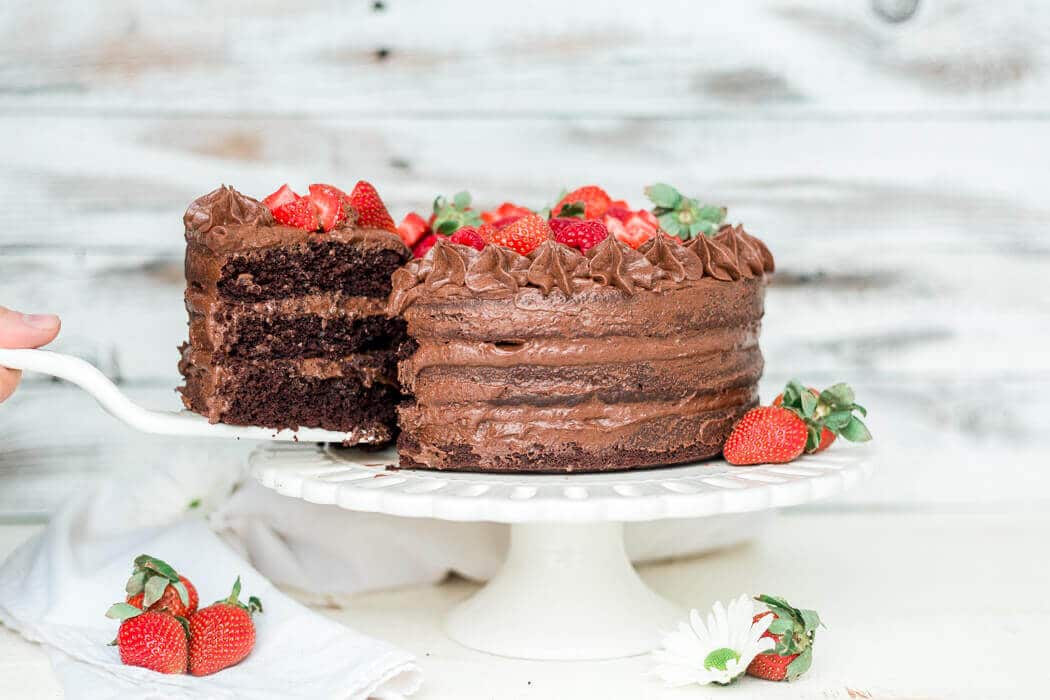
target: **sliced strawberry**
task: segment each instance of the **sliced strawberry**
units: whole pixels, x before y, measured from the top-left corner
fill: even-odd
[[[470,226],[464,226],[451,235],[450,241],[458,244],[472,247],[478,250],[482,250],[485,246],[486,242],[475,228]]]
[[[616,218],[625,223],[631,217],[634,212],[625,206],[619,206],[616,202],[606,210],[606,216],[611,216]]]
[[[646,211],[642,210],[630,214],[625,221],[608,213],[604,216],[603,221],[611,234],[618,240],[636,249],[657,234],[659,230],[659,226],[652,214]]]
[[[532,213],[530,209],[507,202],[505,202],[495,209],[482,212],[480,216],[484,223],[494,223],[502,219],[506,219],[510,217],[519,217]]]
[[[286,183],[276,191],[265,198],[262,203],[266,206],[273,212],[278,208],[299,198],[299,195],[292,190]]]
[[[273,212],[274,219],[278,222],[285,225],[310,231],[316,231],[319,227],[315,211],[311,204],[309,197],[299,197],[278,207]]]
[[[347,195],[341,190],[331,185],[323,184],[310,184],[309,189],[310,193],[309,197],[320,227],[326,232],[330,231],[345,219],[344,203],[347,202]]]
[[[607,238],[609,234],[607,227],[599,221],[593,220],[573,220],[572,224],[562,227],[553,235],[556,241],[585,252]]]
[[[398,232],[402,240],[407,247],[412,247],[430,231],[428,224],[418,213],[409,212],[398,226]]]
[[[418,258],[424,257],[429,250],[435,245],[438,239],[437,235],[432,233],[427,235],[416,244],[412,249],[413,257]]]

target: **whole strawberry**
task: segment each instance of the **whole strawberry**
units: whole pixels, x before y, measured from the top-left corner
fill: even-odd
[[[763,636],[772,638],[775,642],[774,650],[756,656],[747,669],[747,675],[773,681],[794,681],[810,668],[812,661],[812,651],[816,630],[821,624],[817,611],[795,608],[782,598],[768,595],[759,595],[754,599],[766,604],[769,610],[754,617],[755,621],[770,614],[775,618]]]
[[[106,612],[107,617],[122,620],[114,643],[118,646],[122,664],[143,667],[160,673],[171,674],[183,673],[187,670],[188,658],[188,633],[185,620],[174,616],[167,612],[143,611],[125,603],[117,603]]]
[[[773,406],[781,406],[795,413],[806,424],[808,435],[805,450],[808,454],[819,452],[827,448],[838,435],[851,442],[863,442],[871,440],[871,434],[860,418],[854,412],[866,417],[866,409],[855,402],[855,396],[851,386],[841,382],[819,392],[813,388],[806,388],[796,380],[791,380],[785,387],[784,391],[774,399]]]
[[[135,559],[132,573],[126,584],[127,603],[142,610],[166,610],[176,616],[185,617],[197,610],[198,602],[198,594],[192,583],[163,560],[144,554]]]
[[[554,235],[556,241],[585,252],[608,237],[609,232],[605,225],[599,221],[593,220],[574,221],[574,222],[566,226],[561,227]]]
[[[262,611],[262,605],[258,598],[250,596],[247,606],[238,600],[241,586],[239,576],[235,582],[230,596],[196,612],[189,619],[190,638],[189,655],[189,672],[196,676],[208,675],[238,663],[248,656],[255,644],[255,630],[252,618],[253,613]]]
[[[526,255],[539,246],[542,242],[551,238],[552,232],[546,220],[535,214],[529,214],[503,228],[491,231],[487,242],[512,249],[522,255]]]
[[[395,233],[397,232],[394,222],[374,186],[366,181],[361,180],[355,186],[349,196],[349,203],[357,211],[357,223],[359,227],[382,229]]]
[[[737,422],[723,448],[723,455],[728,463],[739,466],[767,463],[788,463],[801,455],[806,445],[808,435],[807,426],[797,414],[783,407],[768,406],[751,409]]]
[[[562,197],[554,208],[552,213],[554,217],[569,216],[575,216],[587,219],[594,219],[601,218],[609,207],[612,201],[609,195],[601,188],[594,185],[590,185],[573,190]]]

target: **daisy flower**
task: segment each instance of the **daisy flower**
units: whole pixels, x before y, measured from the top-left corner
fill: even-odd
[[[720,601],[715,603],[705,623],[698,610],[691,609],[688,622],[679,622],[678,629],[665,635],[659,648],[652,653],[653,661],[657,664],[651,673],[662,679],[667,686],[680,686],[696,683],[701,685],[710,683],[729,684],[744,673],[755,656],[774,647],[774,639],[762,636],[772,622],[773,615],[766,615],[756,620],[753,600],[746,594],[729,603],[728,610]]]

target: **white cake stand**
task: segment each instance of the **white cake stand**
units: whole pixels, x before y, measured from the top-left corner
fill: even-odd
[[[740,468],[719,460],[671,468],[620,473],[559,475],[502,475],[394,469],[398,461],[394,451],[368,452],[339,448],[278,445],[258,449],[251,457],[252,474],[265,486],[287,496],[352,510],[459,521],[487,521],[511,523],[510,549],[503,567],[484,588],[451,612],[446,619],[447,634],[467,647],[507,657],[553,660],[607,659],[642,654],[655,647],[659,634],[684,616],[682,611],[647,587],[635,572],[624,550],[623,522],[751,512],[800,504],[836,494],[861,481],[870,471],[869,449],[844,445],[788,464]]]

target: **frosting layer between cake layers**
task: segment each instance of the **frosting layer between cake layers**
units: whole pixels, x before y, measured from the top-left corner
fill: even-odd
[[[195,201],[186,212],[186,307],[189,314],[189,342],[181,347],[180,370],[187,382],[179,390],[187,407],[215,421],[277,428],[318,427],[347,432],[351,442],[382,442],[392,438],[396,417],[394,408],[401,397],[396,380],[396,364],[405,341],[405,323],[384,314],[391,273],[410,255],[397,236],[381,230],[356,228],[352,215],[343,226],[326,233],[314,233],[277,224],[266,206],[225,186]]]
[[[401,407],[399,448],[402,466],[487,471],[599,471],[681,463],[717,456],[734,422],[757,402],[757,383],[764,366],[758,343],[766,274],[773,271],[773,258],[764,244],[739,228],[724,227],[717,235],[680,244],[661,236],[634,250],[610,237],[584,254],[549,240],[526,257],[491,244],[481,251],[440,241],[425,258],[395,271],[390,311],[402,314],[419,349],[400,363],[399,378],[412,399]]]

